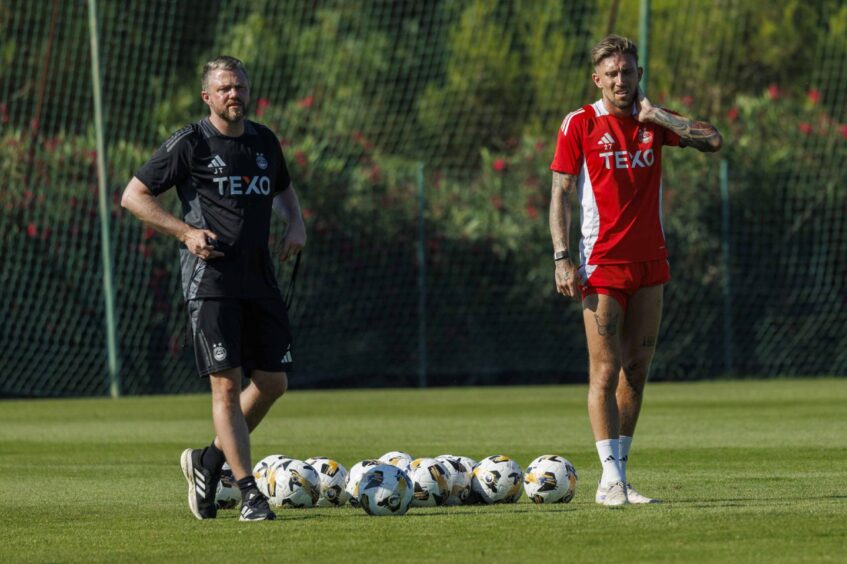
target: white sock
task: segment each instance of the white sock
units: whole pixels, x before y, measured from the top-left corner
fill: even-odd
[[[619,439],[608,439],[596,442],[596,447],[603,469],[601,480],[601,484],[605,485],[621,481],[624,481],[618,461],[619,449]]]
[[[627,464],[633,438],[634,437],[621,435],[619,438],[619,464],[623,481],[626,482],[626,474]]]

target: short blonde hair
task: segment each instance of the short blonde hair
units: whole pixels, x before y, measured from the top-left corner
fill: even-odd
[[[211,72],[218,70],[238,71],[242,72],[249,83],[249,78],[244,64],[237,58],[225,55],[220,55],[204,64],[202,76],[202,89],[207,91],[208,83],[208,79]]]
[[[595,67],[608,57],[616,54],[627,55],[631,55],[634,57],[637,65],[638,59],[638,50],[636,44],[628,38],[613,34],[605,37],[593,47],[591,51],[592,61]]]

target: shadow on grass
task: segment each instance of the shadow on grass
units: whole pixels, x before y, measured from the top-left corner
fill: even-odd
[[[330,517],[335,518],[359,518],[369,516],[362,510],[356,511],[351,508],[338,508],[340,510],[330,509],[315,513],[308,509],[285,509],[276,511],[278,520],[296,520],[296,521]],[[439,508],[412,508],[401,517],[429,518],[436,517],[469,516],[478,517],[481,513],[486,513],[489,506],[479,505],[481,506],[460,507],[431,511]],[[508,512],[502,514],[551,513],[569,513],[580,510],[574,506],[564,505],[547,507],[543,511],[533,506],[510,507]],[[420,512],[419,509],[428,509],[424,512]]]
[[[824,495],[822,496],[783,496],[778,498],[768,497],[754,497],[738,498],[716,499],[705,500],[701,499],[685,499],[665,500],[661,505],[672,506],[676,505],[690,507],[745,507],[756,506],[764,504],[771,505],[793,505],[800,501],[827,500],[840,500],[847,499],[847,495]]]

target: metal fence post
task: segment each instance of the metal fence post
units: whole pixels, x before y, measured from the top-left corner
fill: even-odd
[[[96,138],[98,189],[98,205],[101,230],[101,250],[103,274],[103,290],[105,306],[107,361],[109,377],[110,395],[115,398],[121,396],[121,386],[119,370],[119,360],[117,348],[116,321],[112,272],[112,262],[113,258],[111,250],[109,212],[109,199],[107,193],[106,162],[99,53],[99,42],[96,0],[88,0],[91,56],[92,84]]]

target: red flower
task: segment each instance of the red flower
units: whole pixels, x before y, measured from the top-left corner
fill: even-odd
[[[364,135],[361,131],[357,130],[351,134],[352,139],[362,147],[366,150],[369,150],[373,148],[372,144]]]
[[[692,96],[688,95],[685,95],[681,100],[682,104],[687,107],[691,107],[693,104],[694,100]]]
[[[538,217],[538,211],[536,207],[532,205],[527,205],[526,209],[527,213],[531,220],[536,220]]]
[[[733,107],[728,110],[726,115],[728,120],[729,119],[731,122],[735,122],[738,118],[740,113],[737,107]]]
[[[269,100],[265,98],[258,98],[256,105],[256,110],[255,112],[257,117],[262,117],[270,104]]]
[[[541,152],[545,149],[546,143],[543,141],[540,141],[536,142],[535,147],[536,152]]]
[[[44,147],[47,151],[51,153],[55,151],[58,147],[60,143],[57,138],[51,138],[44,141]]]
[[[298,107],[305,109],[311,108],[314,104],[314,97],[310,95],[302,99],[297,102]]]
[[[368,175],[370,182],[377,183],[381,178],[381,168],[377,165],[373,165],[370,170]]]
[[[807,93],[807,99],[814,105],[816,105],[820,102],[821,94],[819,90],[815,88],[811,88]]]
[[[501,172],[505,170],[506,166],[506,163],[504,159],[498,159],[493,162],[492,167],[495,171]]]
[[[145,240],[149,240],[153,238],[155,234],[155,230],[151,227],[145,227],[144,234],[144,238]]]
[[[313,213],[311,209],[303,207],[301,210],[302,215],[305,220],[312,218],[314,214]]]
[[[299,150],[294,152],[294,156],[297,163],[301,168],[305,168],[308,164],[308,157],[303,151]]]
[[[38,235],[38,231],[37,226],[33,223],[32,222],[28,224],[27,229],[27,235],[32,238],[36,238]]]
[[[782,92],[778,85],[773,82],[768,88],[768,95],[771,100],[777,100],[782,97]]]
[[[498,210],[502,210],[504,209],[504,205],[501,197],[497,196],[492,196],[490,200],[492,205]]]
[[[290,140],[286,138],[282,138],[281,140],[280,138],[280,146],[283,147],[288,147],[290,144]]]
[[[839,130],[842,135],[846,140],[847,138],[847,124],[844,124],[839,127]]]
[[[9,117],[7,109],[7,104],[4,102],[0,104],[0,123],[4,124],[4,125],[9,123]]]
[[[802,133],[806,135],[810,135],[812,133],[813,129],[812,125],[808,123],[804,122],[799,124],[798,128]]]

